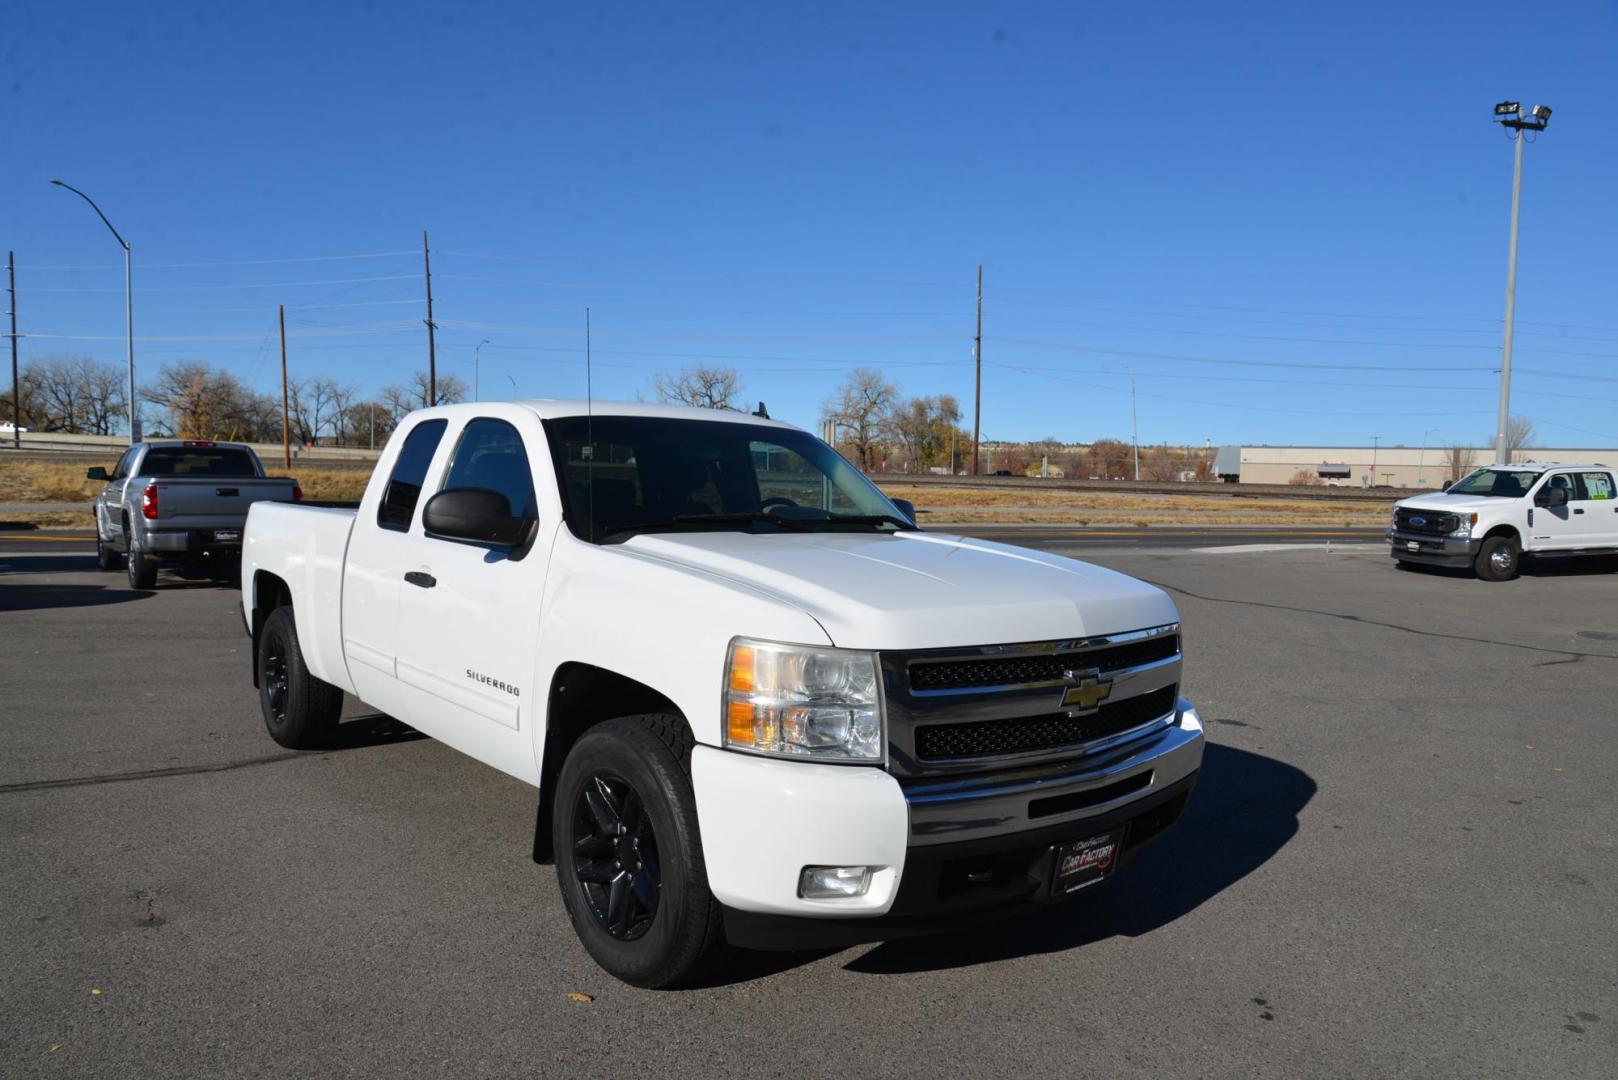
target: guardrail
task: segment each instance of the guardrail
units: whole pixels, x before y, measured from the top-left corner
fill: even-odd
[[[942,476],[934,474],[916,474],[874,473],[867,476],[880,486],[925,486],[1009,489],[1031,492],[1044,491],[1067,491],[1175,495],[1220,496],[1234,498],[1289,498],[1315,500],[1388,502],[1416,495],[1435,493],[1438,489],[1335,487],[1311,485],[1237,484],[1218,482],[1158,482],[1063,478],[968,476]]]
[[[56,459],[78,457],[99,461],[115,459],[128,445],[127,437],[53,433],[23,432],[20,448],[15,447],[10,432],[0,442],[0,454]],[[334,464],[372,464],[379,458],[381,451],[364,448],[318,446],[308,447],[294,446],[291,451],[294,464],[300,461]],[[282,444],[249,442],[248,446],[252,447],[268,468],[283,460]]]

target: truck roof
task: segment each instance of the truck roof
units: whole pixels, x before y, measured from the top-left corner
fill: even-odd
[[[150,448],[188,447],[195,448],[222,448],[246,450],[252,450],[248,443],[201,439],[143,439],[138,445]]]
[[[749,424],[798,430],[794,425],[748,413],[735,411],[653,403],[573,399],[527,399],[514,402],[470,402],[438,406],[421,411],[439,415],[463,415],[469,412],[496,413],[500,407],[520,407],[530,409],[542,419],[555,419],[590,415],[624,417],[659,417]]]
[[[1603,463],[1542,462],[1534,461],[1525,461],[1506,464],[1496,463],[1481,467],[1485,469],[1492,470],[1536,471],[1542,472],[1557,469],[1565,469],[1572,470],[1594,468],[1611,468]]]

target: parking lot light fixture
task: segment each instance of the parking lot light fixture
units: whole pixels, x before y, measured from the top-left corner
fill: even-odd
[[[1551,113],[1549,106],[1535,104],[1526,118],[1518,102],[1501,102],[1494,106],[1495,121],[1504,127],[1515,142],[1513,184],[1508,251],[1508,273],[1504,325],[1504,333],[1495,453],[1496,463],[1507,463],[1506,433],[1509,420],[1509,405],[1514,323],[1515,289],[1523,151],[1527,132],[1541,132],[1546,129]]]
[[[96,204],[88,195],[56,178],[51,178],[50,183],[79,195],[97,214],[118,242],[124,253],[126,313],[126,336],[128,417],[131,445],[140,441],[140,436],[134,368],[132,318],[131,247]]]

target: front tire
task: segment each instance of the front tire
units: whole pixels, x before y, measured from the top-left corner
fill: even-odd
[[[692,739],[683,718],[668,714],[649,714],[608,720],[588,730],[571,749],[557,778],[552,827],[558,881],[566,909],[583,946],[603,969],[623,982],[646,988],[666,988],[688,983],[710,969],[725,953],[720,906],[708,888],[689,770]]]
[[[120,555],[103,540],[98,525],[96,543],[96,554],[98,569],[104,572],[112,572],[120,569]]]
[[[259,634],[257,659],[261,708],[268,733],[275,742],[290,749],[314,749],[326,744],[335,732],[343,703],[343,691],[313,676],[308,670],[301,652],[292,607],[282,606],[273,611]]]
[[[1475,573],[1482,580],[1496,582],[1510,580],[1517,576],[1520,564],[1521,550],[1516,541],[1507,536],[1491,536],[1483,541],[1474,562]]]

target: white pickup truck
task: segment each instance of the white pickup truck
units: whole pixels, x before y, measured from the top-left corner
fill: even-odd
[[[1602,465],[1524,463],[1479,468],[1441,492],[1397,501],[1387,536],[1392,554],[1401,568],[1424,565],[1470,568],[1483,580],[1504,581],[1517,577],[1523,556],[1568,556],[1618,553],[1618,511],[1613,468]]]
[[[344,692],[538,789],[533,858],[555,862],[563,902],[585,947],[607,972],[638,986],[669,986],[693,979],[732,946],[763,948],[825,947],[943,929],[1057,900],[1100,882],[1181,816],[1203,759],[1203,723],[1181,691],[1180,615],[1165,592],[1121,574],[1049,554],[917,530],[909,504],[889,500],[828,445],[790,425],[735,413],[643,405],[540,401],[451,405],[412,413],[392,436],[356,512],[261,503],[249,513],[243,553],[243,615],[254,642],[253,676],[270,736],[289,748],[317,747],[335,729]]]

